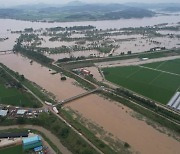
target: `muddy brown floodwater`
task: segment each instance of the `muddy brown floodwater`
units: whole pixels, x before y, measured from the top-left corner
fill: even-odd
[[[51,72],[48,68],[44,67],[43,67],[39,64],[35,62],[34,61],[32,65],[30,64],[30,60],[25,57],[23,57],[20,55],[11,54],[9,55],[4,55],[0,56],[0,61],[13,70],[22,74],[28,79],[36,83],[41,86],[41,87],[54,94],[57,98],[59,100],[67,99],[68,98],[79,94],[84,92],[85,91],[81,88],[74,85],[75,82],[76,81],[70,78],[69,78],[65,81],[61,81],[61,76],[62,75],[58,74],[53,75],[50,73],[55,72],[51,70]]]
[[[93,94],[83,98],[67,104],[69,106],[74,110],[77,110],[84,117],[103,127],[105,131],[112,133],[116,137],[121,140],[129,143],[134,150],[144,154],[179,154],[180,148],[180,142],[179,142],[165,134],[161,133],[145,122],[137,119],[131,116],[130,112],[134,112],[126,107],[115,102],[110,101],[103,98],[97,95]],[[12,54],[10,55],[4,55],[0,56],[0,61],[13,70],[25,75],[25,77],[34,82],[35,82],[42,87],[56,95],[57,99],[61,100],[85,92],[82,88],[73,85],[74,79],[69,79],[63,83],[60,79],[60,75],[51,75],[49,69],[43,67],[35,62],[33,62],[33,65],[30,65],[30,60],[19,55]]]
[[[100,97],[96,95],[91,95],[86,97],[79,100],[77,100],[67,105],[68,106],[82,114],[85,118],[91,119],[97,124],[103,127],[105,131],[110,132],[116,137],[121,140],[129,143],[135,151],[138,151],[143,154],[178,154],[180,151],[180,142],[179,142],[168,136],[158,131],[151,126],[147,125],[144,121],[141,121],[135,118],[130,115],[130,112],[134,112],[133,111],[126,107],[122,105],[120,106],[115,103],[116,102],[111,102]]]

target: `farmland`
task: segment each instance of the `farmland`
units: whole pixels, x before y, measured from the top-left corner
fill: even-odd
[[[16,154],[23,154],[22,146],[20,144],[19,146],[15,146],[7,148],[1,149],[0,148],[0,153],[5,154],[13,154],[11,153]]]
[[[175,92],[180,86],[180,58],[175,60],[147,64],[140,66],[131,66],[121,67],[107,68],[103,69],[104,74],[106,79],[111,82],[131,90],[142,95],[157,101],[161,103],[166,104]]]
[[[0,71],[0,104],[4,104],[16,106],[29,107],[33,107],[35,108],[40,107],[40,103],[29,93],[22,87],[22,85],[14,80],[7,74],[1,68]]]

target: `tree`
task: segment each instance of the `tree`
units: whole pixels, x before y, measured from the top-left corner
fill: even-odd
[[[17,120],[17,124],[25,124],[25,118],[21,117],[20,116]]]
[[[25,79],[24,75],[20,75],[20,80],[22,81],[26,80]]]
[[[63,128],[60,133],[61,137],[66,138],[68,137],[69,133],[69,129],[67,128]]]

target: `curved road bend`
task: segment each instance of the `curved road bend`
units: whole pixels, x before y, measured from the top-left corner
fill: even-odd
[[[33,129],[43,133],[48,139],[50,139],[51,142],[55,145],[56,145],[56,146],[59,150],[60,151],[64,154],[72,154],[68,149],[61,144],[59,140],[56,136],[46,129],[42,127],[33,125],[15,125],[11,126],[0,126],[0,130],[13,129],[17,128],[18,130],[18,128]]]

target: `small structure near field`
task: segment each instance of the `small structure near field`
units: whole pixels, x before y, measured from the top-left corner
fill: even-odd
[[[18,117],[19,116],[23,116],[27,111],[28,110],[21,110],[20,108],[17,112]]]
[[[42,151],[43,147],[41,146],[34,148],[34,151],[37,152]]]
[[[83,68],[82,67],[81,72],[83,75],[90,75],[91,72],[90,71]]]
[[[24,150],[28,150],[36,148],[42,146],[42,141],[40,137],[41,136],[36,135],[36,136],[25,138],[23,140],[23,148]]]
[[[7,116],[8,110],[0,110],[0,116],[4,117]]]
[[[167,106],[171,107],[172,109],[179,110],[180,112],[180,92],[176,92],[169,102],[168,102]]]
[[[77,69],[73,69],[72,71],[77,74],[79,75],[88,76],[94,76],[90,73],[92,72],[84,68],[79,68]]]
[[[12,133],[10,132],[6,133],[0,133],[0,139],[9,138],[15,138],[24,137],[28,137],[28,132],[17,132],[19,133],[13,132]]]

